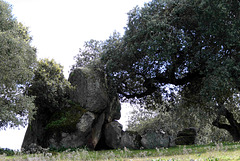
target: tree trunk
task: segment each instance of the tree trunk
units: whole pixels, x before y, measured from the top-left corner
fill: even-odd
[[[224,105],[222,104],[223,105],[219,105],[218,111],[218,115],[216,119],[212,124],[217,127],[221,129],[225,129],[226,130],[230,133],[233,138],[233,139],[235,142],[240,141],[240,123],[239,123],[235,120],[233,115],[230,111],[226,109]],[[225,124],[220,122],[220,116],[223,116],[228,120],[229,124]]]

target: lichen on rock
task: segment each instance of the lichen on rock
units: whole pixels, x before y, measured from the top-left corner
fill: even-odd
[[[103,73],[96,71],[91,70],[93,69],[85,68],[76,68],[70,75],[69,80],[74,87],[74,90],[70,92],[70,97],[73,101],[78,103],[87,110],[91,112],[97,113],[101,113],[103,110],[107,108],[109,100],[107,91],[105,78]]]

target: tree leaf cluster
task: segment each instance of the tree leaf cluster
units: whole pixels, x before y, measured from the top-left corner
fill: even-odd
[[[74,58],[76,62],[77,63],[73,65],[71,70],[78,67],[85,67],[87,66],[92,67],[96,67],[101,68],[101,64],[102,65],[100,60],[102,52],[103,43],[104,42],[91,39],[90,41],[86,41],[83,47],[83,49],[80,48],[79,50],[79,54],[77,54]]]
[[[71,101],[68,101],[69,107],[66,107],[60,110],[56,110],[49,121],[45,128],[49,133],[64,132],[70,133],[76,131],[76,125],[79,121],[79,120],[84,113],[88,111],[87,110],[83,108],[78,104]]]
[[[34,98],[28,96],[24,94],[26,86],[31,80],[33,76],[33,69],[36,64],[36,49],[31,46],[31,38],[29,34],[28,28],[24,26],[13,17],[12,12],[11,6],[7,3],[1,0],[0,1],[0,68],[1,72],[0,77],[0,128],[4,128],[8,126],[12,127],[23,126],[27,125],[28,119],[32,119],[34,112],[35,107],[33,103]]]
[[[68,82],[65,78],[63,74],[63,67],[55,62],[54,60],[43,59],[39,61],[37,67],[34,72],[34,77],[32,82],[27,91],[29,96],[33,96],[35,97],[35,101],[34,102],[37,108],[39,113],[44,113],[49,114],[49,116],[55,112],[60,110],[65,107],[66,107],[68,100],[68,92],[71,88],[70,82]]]

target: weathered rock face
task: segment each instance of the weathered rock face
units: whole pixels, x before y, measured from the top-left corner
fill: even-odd
[[[102,113],[96,121],[96,123],[93,127],[92,129],[91,136],[88,146],[89,147],[92,149],[95,149],[102,135],[102,128],[104,123],[105,117],[105,113]]]
[[[195,144],[195,140],[196,138],[197,132],[195,128],[189,128],[178,132],[177,137],[175,140],[176,145],[191,145]]]
[[[141,144],[141,137],[137,132],[133,132],[127,131],[126,132],[122,132],[121,143],[121,148],[124,148],[125,147],[129,149],[140,149],[142,145]]]
[[[145,133],[140,136],[142,137],[141,142],[142,146],[146,149],[151,149],[163,147],[167,148],[171,146],[172,144],[172,140],[170,136],[169,135],[165,135],[163,132],[150,129],[148,131],[147,129]]]
[[[106,110],[106,120],[107,122],[111,122],[115,120],[119,120],[121,117],[121,106],[118,96],[116,95],[117,96],[112,96],[112,98],[110,102],[109,106]]]
[[[115,149],[120,148],[122,133],[122,125],[116,121],[109,123],[105,125],[104,135],[105,137],[105,142],[108,147],[111,148]]]
[[[55,132],[49,140],[49,146],[55,148],[59,148],[63,147],[68,148],[73,148],[82,147],[91,144],[91,143],[87,141],[90,140],[91,134],[91,128],[93,125],[93,123],[96,118],[96,117],[93,113],[89,112],[86,112],[80,119],[78,123],[76,125],[76,131],[74,132],[69,133],[63,132]]]
[[[35,117],[35,120],[32,121],[30,125],[29,123],[22,145],[22,148],[25,149],[29,149],[29,146],[32,145],[36,145],[47,148],[46,138],[45,129],[45,125],[46,127],[45,120],[46,118],[42,115],[38,113],[37,114]],[[43,144],[40,144],[41,143]]]
[[[95,116],[94,114],[90,112],[87,112],[80,118],[79,123],[77,123],[76,127],[79,132],[86,132],[90,129],[92,125],[94,120],[95,120]]]
[[[108,107],[109,98],[108,96],[105,77],[103,73],[99,72],[95,72],[92,70],[88,68],[77,68],[70,74],[69,79],[71,83],[75,88],[76,89],[70,92],[70,96],[71,100],[78,103],[83,107],[87,109],[88,111],[96,113],[102,112],[104,110]]]

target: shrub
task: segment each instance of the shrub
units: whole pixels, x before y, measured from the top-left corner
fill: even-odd
[[[13,150],[6,148],[0,148],[0,155],[3,155],[4,154],[8,156],[13,156],[15,154]]]
[[[66,107],[62,109],[54,114],[52,116],[49,122],[46,127],[46,130],[50,132],[70,132],[74,132],[76,129],[76,125],[79,121],[79,120],[84,113],[87,112],[86,109],[83,108],[78,104],[71,101],[69,101],[68,106],[70,107]]]

